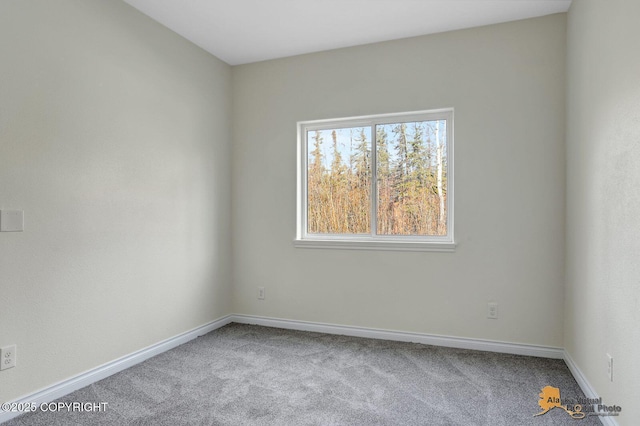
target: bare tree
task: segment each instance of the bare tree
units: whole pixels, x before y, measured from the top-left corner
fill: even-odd
[[[440,140],[440,121],[438,120],[435,127],[436,153],[436,158],[437,190],[439,201],[438,231],[439,233],[443,233],[446,228],[445,203],[443,188],[443,145]]]

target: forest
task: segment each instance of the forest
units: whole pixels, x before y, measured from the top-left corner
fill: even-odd
[[[371,234],[372,223],[371,212],[373,180],[375,178],[377,209],[375,223],[376,235],[397,235],[443,236],[447,234],[447,178],[446,119],[404,123],[379,124],[372,126],[307,131],[307,171],[308,233],[313,234]],[[375,145],[375,166],[373,163],[372,150]]]

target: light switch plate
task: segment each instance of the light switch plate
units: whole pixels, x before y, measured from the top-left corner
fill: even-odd
[[[19,232],[24,230],[24,215],[22,210],[2,210],[0,213],[0,232]]]

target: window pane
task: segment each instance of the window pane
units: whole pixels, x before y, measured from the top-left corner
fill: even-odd
[[[371,127],[349,128],[307,131],[307,160],[308,232],[315,234],[363,234],[370,233],[371,187]]]
[[[377,233],[381,235],[428,235],[435,236],[447,234],[447,177],[446,120],[425,121],[376,125],[377,185],[377,200],[378,204]]]

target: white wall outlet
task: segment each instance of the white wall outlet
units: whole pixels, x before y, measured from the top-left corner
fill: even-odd
[[[0,370],[3,370],[15,367],[16,365],[16,345],[6,346],[7,347],[0,348]]]
[[[498,319],[498,303],[494,302],[489,302],[488,305],[487,318],[492,319]]]
[[[613,382],[614,378],[613,373],[613,358],[610,354],[606,354],[608,362],[608,376],[610,381]]]
[[[265,287],[258,287],[258,299],[263,300],[265,299]]]
[[[0,210],[0,232],[22,232],[24,229],[24,214],[22,210]]]

